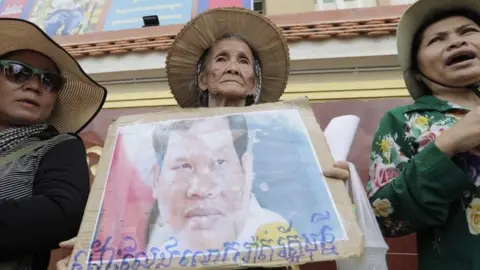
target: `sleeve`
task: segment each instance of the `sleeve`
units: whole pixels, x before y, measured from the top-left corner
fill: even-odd
[[[89,174],[85,148],[80,138],[63,141],[50,149],[43,158],[35,177],[33,196],[18,200],[0,200],[0,251],[0,260],[10,259],[42,250],[58,248],[58,243],[76,236],[82,219],[89,192]]]
[[[460,199],[464,190],[472,185],[468,175],[456,165],[449,157],[439,150],[433,142],[435,136],[430,134],[430,142],[417,154],[413,154],[413,145],[406,133],[411,129],[406,120],[395,116],[389,112],[382,119],[373,140],[370,165],[370,179],[367,185],[367,191],[374,211],[383,234],[387,237],[403,236],[428,227],[441,226],[446,222],[450,205],[454,201]]]

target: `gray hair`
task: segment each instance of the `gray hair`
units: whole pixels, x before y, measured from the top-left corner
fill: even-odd
[[[254,71],[255,77],[256,89],[254,94],[246,97],[246,106],[257,104],[259,101],[260,96],[262,87],[262,76],[261,63],[257,53],[249,43],[249,42],[241,36],[228,34],[223,36],[216,40],[216,43],[229,38],[235,38],[241,40],[247,44],[251,51],[254,59],[253,64]],[[195,74],[195,78],[194,82],[195,88],[198,94],[198,102],[201,107],[208,107],[208,91],[202,91],[198,85],[198,81],[200,73],[204,71],[205,67],[205,61],[207,58],[213,45],[204,51],[197,64],[197,69]]]

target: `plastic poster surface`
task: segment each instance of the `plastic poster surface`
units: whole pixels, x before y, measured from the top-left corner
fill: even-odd
[[[352,204],[343,182],[325,178],[322,174],[322,167],[329,167],[334,163],[326,140],[306,99],[280,103],[272,103],[240,108],[222,108],[174,109],[157,113],[119,117],[109,129],[103,154],[100,161],[70,265],[71,269],[86,269],[89,265],[95,269],[109,269],[114,266],[138,269],[171,268],[226,268],[251,265],[269,266],[296,265],[315,261],[336,260],[360,255],[363,249],[363,237],[355,220]]]

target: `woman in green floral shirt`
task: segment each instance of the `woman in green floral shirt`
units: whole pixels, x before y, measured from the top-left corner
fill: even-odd
[[[480,0],[420,0],[411,6],[402,17],[397,34],[398,53],[407,87],[415,103],[388,111],[383,117],[372,143],[370,175],[367,191],[382,231],[386,237],[397,237],[417,232],[419,269],[449,270],[480,269],[480,161],[480,99],[477,95],[480,76]]]

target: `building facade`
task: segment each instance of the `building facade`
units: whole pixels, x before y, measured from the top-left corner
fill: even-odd
[[[400,16],[412,1],[404,0],[303,0],[299,1],[283,0],[254,0],[254,9],[265,14],[281,27],[288,42],[291,56],[291,71],[286,91],[281,100],[307,96],[310,100],[320,125],[324,128],[331,118],[345,114],[354,114],[361,117],[361,123],[349,159],[356,164],[364,181],[368,179],[368,157],[370,152],[371,140],[381,116],[388,109],[411,102],[407,92],[397,60],[395,32]],[[172,41],[183,25],[168,25],[134,29],[54,37],[64,48],[77,58],[85,71],[108,88],[109,94],[103,110],[82,134],[86,144],[93,179],[108,127],[116,116],[160,111],[177,105],[168,87],[165,71],[165,58]],[[415,240],[413,236],[388,240],[390,247],[388,257],[389,269],[417,270]],[[301,269],[318,269],[335,270],[335,262],[304,265]],[[52,264],[59,258],[59,253],[53,253]]]
[[[317,11],[325,11],[330,10],[349,9],[372,7],[388,6],[397,5],[404,5],[413,3],[416,0],[304,0],[300,1],[278,0],[254,0],[254,9],[257,11],[270,16],[275,15],[310,12]]]

